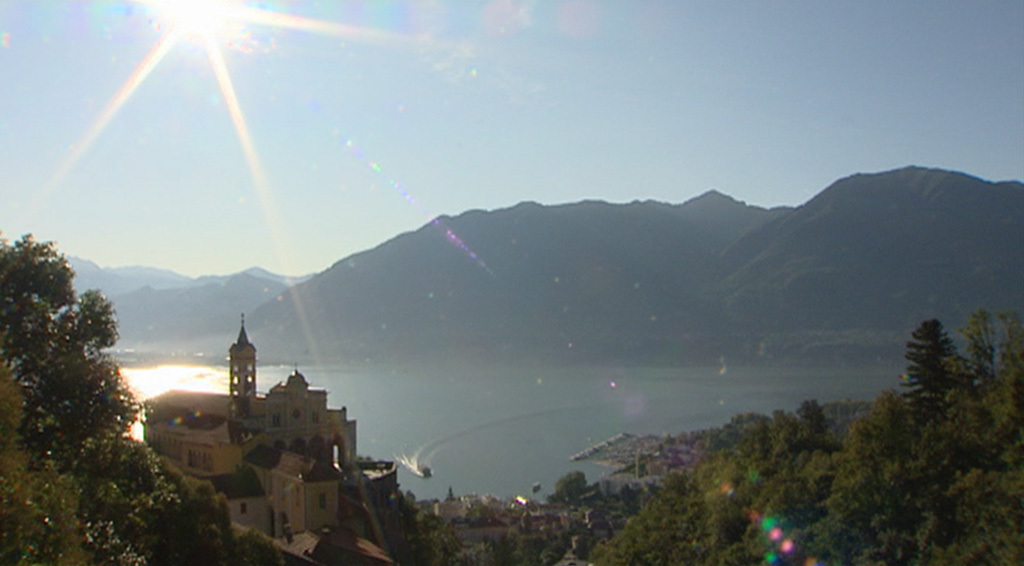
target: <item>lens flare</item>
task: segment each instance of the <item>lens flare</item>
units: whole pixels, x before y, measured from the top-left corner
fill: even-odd
[[[393,179],[387,179],[386,183],[408,203],[416,208],[428,218],[430,223],[441,231],[446,242],[462,251],[467,257],[473,261],[488,274],[493,276],[494,274],[480,256],[465,243],[461,237],[457,234],[438,216],[433,214],[419,206],[413,195],[406,190],[402,184]],[[384,175],[384,169],[378,162],[367,159],[365,152],[350,139],[346,139],[343,143],[343,147],[354,157],[365,165],[376,174]]]
[[[62,182],[69,172],[73,169],[115,116],[132,96],[153,70],[164,58],[174,44],[175,37],[170,29],[163,34],[143,60],[133,71],[129,77],[109,102],[86,133],[77,143],[72,146],[72,152],[65,162],[59,167],[45,190],[38,196],[36,206],[41,205],[51,191]]]
[[[280,257],[286,257],[284,242],[284,232],[273,213],[278,209],[274,203],[272,193],[252,139],[221,50],[211,38],[207,37],[205,43],[207,54],[232,121],[245,157],[266,221],[274,236],[279,248],[275,253]]]
[[[779,518],[762,514],[752,509],[747,515],[752,523],[759,526],[765,538],[765,542],[770,549],[765,556],[766,563],[773,564],[779,564],[783,562],[783,556],[794,554],[798,548],[791,533],[788,537],[783,523]],[[815,558],[811,557],[804,562],[805,566],[823,566]]]
[[[80,140],[72,146],[70,155],[57,169],[49,184],[40,191],[29,207],[34,210],[41,209],[53,189],[62,183],[140,86],[174,46],[183,38],[197,39],[205,49],[236,131],[266,219],[276,242],[276,257],[286,270],[294,270],[289,267],[291,254],[286,253],[285,233],[276,226],[272,216],[277,208],[273,206],[271,191],[255,148],[218,42],[219,39],[228,39],[227,46],[242,45],[229,38],[229,31],[245,25],[252,25],[295,30],[368,42],[407,43],[420,43],[428,38],[360,28],[354,26],[275,12],[265,7],[246,6],[236,0],[132,0],[137,4],[152,8],[155,19],[154,28],[165,30],[145,58],[133,71]],[[2,33],[0,39],[4,47],[9,47],[10,33]],[[249,32],[242,31],[240,35],[244,38]]]
[[[296,30],[366,42],[397,44],[404,43],[422,43],[426,38],[361,28],[354,26],[279,13],[263,7],[246,6],[236,0],[132,0],[137,3],[152,8],[155,17],[154,28],[163,32],[152,48],[110,100],[82,138],[72,146],[70,154],[58,168],[50,182],[38,193],[29,206],[32,211],[41,210],[52,191],[63,182],[111,122],[172,48],[183,39],[193,40],[204,48],[240,143],[265,221],[271,233],[278,262],[288,272],[294,272],[286,233],[277,218],[272,189],[265,174],[219,43],[222,39],[227,47],[244,52],[252,52],[250,34],[243,26],[253,25]],[[316,348],[302,302],[295,297],[295,307],[303,331],[317,358]],[[10,34],[5,32],[0,35],[3,47],[10,47]],[[464,249],[469,250],[458,237],[448,239]],[[471,257],[478,259],[470,250]]]

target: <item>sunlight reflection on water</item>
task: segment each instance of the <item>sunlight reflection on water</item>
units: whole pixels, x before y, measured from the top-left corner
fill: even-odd
[[[164,366],[137,368],[122,368],[121,373],[137,400],[141,402],[171,390],[181,390],[226,393],[228,389],[228,371],[201,366],[163,365]],[[141,421],[136,421],[131,428],[131,436],[139,440],[143,440],[143,427]]]
[[[226,393],[228,388],[228,371],[201,366],[164,365],[155,367],[141,368],[122,368],[121,371],[133,393],[142,401],[171,390],[205,391],[210,392]]]

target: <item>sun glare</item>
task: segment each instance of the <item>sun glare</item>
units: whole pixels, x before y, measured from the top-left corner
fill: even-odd
[[[34,208],[38,208],[78,163],[150,74],[176,45],[185,40],[200,46],[206,53],[243,151],[265,220],[273,235],[277,255],[290,273],[285,233],[275,213],[278,209],[247,125],[247,121],[233,84],[223,52],[224,48],[234,48],[243,53],[251,52],[238,47],[234,40],[246,34],[249,25],[299,31],[352,40],[397,44],[433,41],[425,37],[416,37],[358,27],[343,23],[315,19],[274,11],[265,7],[247,6],[240,0],[131,0],[151,9],[152,21],[162,34],[145,58],[133,71],[79,141],[73,145],[67,158],[57,169],[52,179],[35,198]]]
[[[228,377],[226,372],[211,367],[191,366],[164,365],[155,367],[143,368],[122,368],[120,371],[139,400],[145,400],[173,389],[181,390],[211,392],[227,391]]]
[[[187,35],[192,34],[206,37],[217,36],[226,30],[237,17],[238,6],[231,4],[225,0],[154,0],[153,4],[178,32]]]

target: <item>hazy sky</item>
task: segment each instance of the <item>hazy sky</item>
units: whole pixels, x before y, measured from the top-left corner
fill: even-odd
[[[959,170],[990,180],[1024,179],[1024,2],[1017,0],[786,1],[578,0],[248,2],[249,12],[214,11],[212,0],[199,3],[218,23],[141,2],[0,0],[0,230],[10,239],[28,232],[58,243],[60,250],[107,266],[153,265],[192,275],[235,272],[254,265],[289,274],[319,271],[351,253],[371,248],[438,215],[509,207],[525,199],[554,204],[589,199],[683,202],[712,188],[759,206],[799,205],[838,178],[913,164]]]

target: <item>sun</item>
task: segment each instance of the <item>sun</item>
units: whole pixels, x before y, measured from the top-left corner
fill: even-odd
[[[239,19],[240,5],[226,0],[151,0],[150,2],[177,32],[184,35],[196,35],[208,38],[221,35],[235,22]]]
[[[340,22],[310,18],[273,10],[263,6],[249,6],[242,0],[129,0],[134,3],[148,7],[147,11],[161,36],[113,96],[77,143],[73,145],[67,158],[56,170],[51,180],[35,199],[42,203],[54,189],[61,184],[123,107],[174,47],[185,41],[198,45],[206,55],[236,133],[267,223],[278,247],[283,246],[285,232],[273,213],[279,208],[274,204],[273,194],[257,152],[227,66],[224,49],[228,48],[247,53],[252,50],[241,49],[235,40],[248,34],[248,26],[256,26],[320,34],[332,37],[368,42],[399,44],[421,43],[425,38],[368,29]],[[287,258],[287,252],[282,247],[276,251],[279,258]],[[456,237],[451,240],[460,246],[464,245]]]

